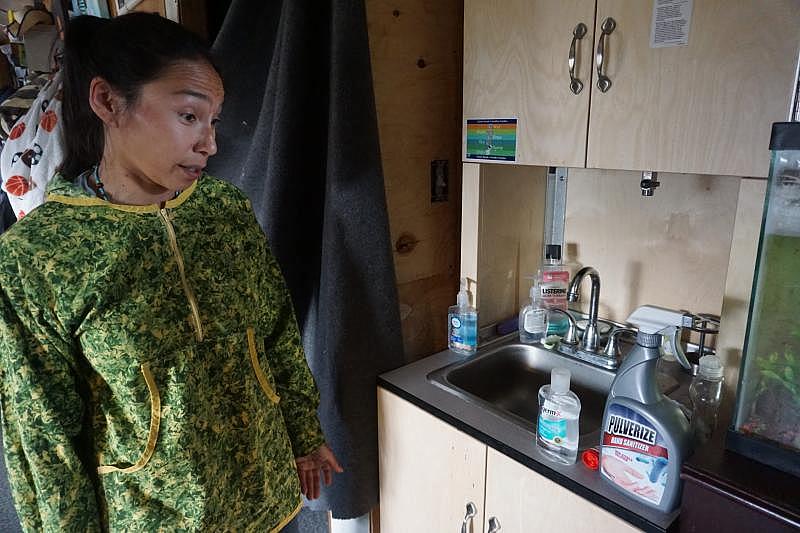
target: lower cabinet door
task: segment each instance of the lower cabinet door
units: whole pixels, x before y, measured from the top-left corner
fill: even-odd
[[[484,486],[487,446],[452,427],[403,399],[378,387],[379,464],[380,470],[380,533],[432,532],[461,533],[469,503],[475,515],[467,521],[466,533],[483,533],[483,520]]]
[[[487,453],[486,502],[484,532],[490,532],[489,523],[494,518],[494,523],[500,526],[502,533],[525,533],[537,531],[563,531],[573,533],[635,532],[639,530],[626,522],[532,470],[489,448]]]

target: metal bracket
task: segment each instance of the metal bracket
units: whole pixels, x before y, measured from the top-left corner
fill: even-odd
[[[544,244],[556,244],[561,246],[563,259],[564,255],[564,232],[566,211],[568,173],[568,167],[548,167],[546,193],[544,240]]]
[[[640,182],[640,185],[642,196],[649,197],[653,196],[656,188],[660,186],[660,182],[658,180],[657,172],[647,171],[642,171],[642,178]]]

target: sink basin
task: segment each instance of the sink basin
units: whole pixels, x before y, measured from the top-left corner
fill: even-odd
[[[567,368],[571,373],[571,389],[581,400],[580,433],[582,437],[597,432],[601,427],[606,398],[615,375],[613,371],[598,368],[548,350],[537,345],[528,345],[517,342],[489,348],[466,360],[452,364],[430,373],[427,377],[432,383],[517,425],[535,433],[538,414],[538,391],[541,386],[550,383],[550,372],[555,367]]]

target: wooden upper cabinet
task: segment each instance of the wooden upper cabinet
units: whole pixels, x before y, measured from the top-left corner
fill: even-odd
[[[551,0],[465,0],[464,57],[464,118],[518,118],[517,163],[524,164],[766,177],[769,165],[768,145],[771,123],[788,119],[800,45],[800,8],[797,0],[694,0],[688,45],[651,49],[650,40],[653,0],[574,0],[555,2]],[[613,85],[606,93],[598,90],[595,55],[603,21],[610,16],[617,22],[614,30],[607,38],[605,70]],[[577,47],[578,61],[576,75],[585,85],[578,96],[571,92],[567,60],[574,27],[583,21],[588,31]]]
[[[589,121],[587,167],[766,177],[769,167],[769,141],[772,122],[787,120],[794,86],[800,40],[800,3],[796,0],[694,0],[688,46],[650,48],[650,33],[653,2],[641,0],[597,0],[596,33],[607,16],[618,23],[609,40],[607,73],[613,85],[605,94],[594,88]]]
[[[463,101],[465,118],[518,118],[516,163],[523,164],[583,167],[585,162],[587,121],[591,88],[592,51],[595,0],[465,0],[464,39],[464,88]],[[578,95],[571,93],[568,60],[574,28],[581,22],[587,27],[586,35],[576,43],[576,75],[585,85]]]

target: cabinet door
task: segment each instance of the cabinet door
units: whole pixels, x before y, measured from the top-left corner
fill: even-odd
[[[503,533],[521,533],[535,531],[567,531],[571,533],[622,532],[635,532],[639,530],[626,522],[541,475],[489,448],[487,456],[486,503],[485,515],[487,522],[493,517],[499,521]]]
[[[464,119],[517,118],[517,163],[527,164],[584,167],[585,161],[587,117],[591,87],[593,28],[595,0],[465,0],[464,41]],[[586,35],[576,45],[577,59],[576,76],[585,86],[577,96],[570,89],[568,58],[574,29],[580,21],[587,27]]]
[[[477,514],[472,521],[472,529],[467,529],[468,533],[481,533],[483,520],[484,482],[486,459],[486,446],[395,395],[379,388],[378,393],[379,456],[380,478],[380,533],[437,532],[460,531],[469,501],[476,506]]]
[[[800,38],[800,11],[797,0],[694,0],[688,45],[664,48],[650,48],[650,36],[653,0],[597,0],[596,33],[599,39],[601,23],[612,16],[618,24],[609,38],[606,71],[613,84],[607,92],[601,92],[593,85],[589,126],[587,167],[640,170],[658,170],[687,173],[752,176],[766,176],[769,168],[769,141],[772,122],[787,120],[794,85]]]

